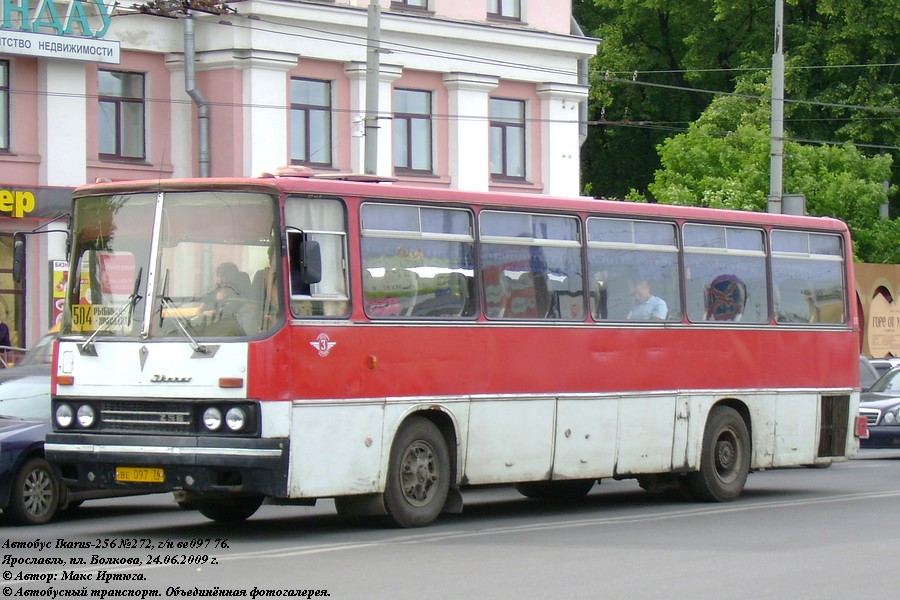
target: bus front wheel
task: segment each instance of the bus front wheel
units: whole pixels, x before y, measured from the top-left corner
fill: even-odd
[[[717,406],[710,412],[704,433],[699,471],[687,474],[687,482],[689,490],[699,500],[709,502],[720,502],[733,500],[742,493],[749,472],[750,458],[750,439],[746,424],[740,414],[732,408],[725,406]]]
[[[450,466],[449,453],[445,439],[435,424],[422,417],[411,417],[401,428],[392,444],[384,498],[384,506],[391,521],[399,527],[416,527],[426,525],[435,520],[442,511],[448,496],[450,480]]]

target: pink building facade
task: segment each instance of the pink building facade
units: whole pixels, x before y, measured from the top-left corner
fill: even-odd
[[[0,316],[13,330],[12,346],[30,346],[55,319],[53,282],[65,257],[66,234],[42,232],[64,228],[70,189],[101,177],[113,180],[202,176],[254,176],[286,164],[306,165],[320,173],[367,173],[422,185],[571,196],[580,194],[579,153],[586,131],[582,109],[587,97],[586,60],[595,53],[598,41],[581,35],[571,16],[571,0],[381,0],[376,14],[367,0],[249,0],[215,4],[197,0],[186,13],[179,3],[145,5],[145,10],[119,10],[101,0],[34,1],[0,0],[0,249]],[[25,279],[17,284],[12,277],[13,232],[41,232],[22,236],[26,243]],[[373,62],[369,46],[375,23],[380,31],[380,47]]]

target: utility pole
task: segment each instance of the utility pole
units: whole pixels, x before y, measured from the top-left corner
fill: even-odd
[[[775,0],[774,51],[772,57],[771,90],[771,139],[770,162],[770,189],[768,199],[768,212],[777,213],[782,213],[783,179],[784,137],[784,64],[783,41],[783,0]]]
[[[364,173],[368,175],[377,175],[379,94],[380,46],[380,6],[377,0],[371,0],[368,9],[367,33],[366,90],[366,114],[364,124],[365,145],[364,168]]]

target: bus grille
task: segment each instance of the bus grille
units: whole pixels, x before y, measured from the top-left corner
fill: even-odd
[[[191,405],[182,402],[115,400],[108,400],[100,403],[101,429],[107,431],[139,432],[172,434],[191,433],[193,430]]]

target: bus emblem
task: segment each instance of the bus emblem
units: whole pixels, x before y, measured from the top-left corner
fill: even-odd
[[[327,357],[331,350],[336,344],[336,342],[331,341],[328,335],[324,333],[318,335],[315,341],[310,342],[310,345],[317,350],[320,357]]]

